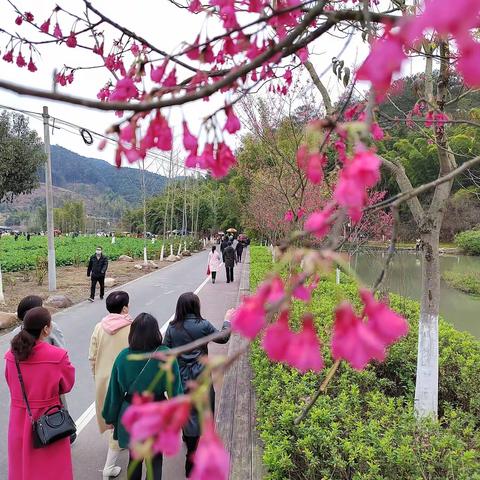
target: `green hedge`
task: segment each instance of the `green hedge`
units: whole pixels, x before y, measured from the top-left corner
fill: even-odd
[[[321,396],[306,419],[297,427],[294,422],[307,400],[317,389],[324,376],[311,374],[302,375],[287,367],[270,362],[256,343],[251,358],[257,395],[257,414],[258,428],[264,444],[263,459],[268,471],[267,479],[321,480],[326,479],[344,480],[480,479],[480,343],[467,333],[461,333],[441,320],[440,330],[440,422],[415,423],[413,414],[418,306],[415,302],[392,295],[391,306],[407,317],[411,326],[411,333],[401,342],[393,346],[385,363],[369,366],[364,372],[357,372],[343,364],[332,381],[325,395]],[[311,306],[324,347],[324,356],[327,368],[332,364],[326,334],[332,322],[332,309],[339,299],[346,298],[359,306],[355,285],[351,282],[336,286],[333,277],[320,282]],[[251,289],[255,287],[272,267],[271,255],[264,247],[251,247]],[[300,315],[305,307],[300,301],[294,304],[293,326],[298,326]]]
[[[459,233],[455,237],[455,242],[456,246],[462,249],[465,253],[473,255],[480,255],[480,230],[470,230]]]

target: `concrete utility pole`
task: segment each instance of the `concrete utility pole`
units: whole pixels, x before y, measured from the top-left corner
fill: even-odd
[[[48,275],[49,291],[56,291],[56,264],[55,257],[54,234],[53,202],[52,181],[51,152],[50,145],[49,122],[48,106],[43,106],[44,139],[45,149],[47,159],[45,173],[46,195],[47,230],[48,244]]]

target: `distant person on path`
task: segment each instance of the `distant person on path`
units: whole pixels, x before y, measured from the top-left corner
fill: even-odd
[[[202,317],[199,297],[191,291],[181,294],[178,300],[174,319],[170,322],[165,335],[164,344],[170,348],[177,348],[211,334],[220,332],[210,322]],[[208,346],[207,345],[178,356],[179,368],[184,391],[188,394],[188,382],[196,379],[202,372],[205,366],[200,360],[202,356],[208,355]],[[183,439],[186,444],[187,452],[185,467],[186,478],[188,478],[193,466],[192,457],[196,450],[200,435],[200,424],[197,410],[193,410],[183,432]],[[230,309],[226,313],[222,331],[230,327],[230,318],[234,310]],[[215,392],[212,385],[210,392],[210,403],[213,414],[215,405]],[[230,334],[225,335],[214,342],[223,344],[228,342]]]
[[[225,249],[228,245],[228,241],[227,237],[223,237],[222,240],[220,248],[221,249],[222,257]]]
[[[222,260],[220,254],[216,250],[216,246],[212,246],[211,252],[209,253],[208,260],[208,267],[210,271],[213,285],[215,283],[217,271],[220,266],[222,262]]]
[[[129,314],[129,294],[123,291],[116,291],[109,294],[106,299],[106,307],[109,313],[95,327],[90,341],[89,358],[95,383],[96,393],[95,397],[96,417],[101,435],[109,430],[109,445],[106,462],[103,471],[103,478],[119,476],[122,468],[117,465],[120,449],[117,441],[113,439],[112,433],[108,428],[103,419],[102,414],[113,365],[117,357],[122,350],[128,347],[128,338],[130,331],[130,327],[133,321]]]
[[[223,260],[225,264],[226,271],[227,283],[234,282],[234,268],[236,257],[235,250],[230,242],[229,242],[223,253]]]
[[[236,246],[236,250],[237,262],[241,262],[242,258],[243,251],[244,247],[244,243],[242,241],[238,241]]]
[[[94,300],[97,281],[100,286],[100,299],[103,299],[104,295],[104,285],[105,277],[108,266],[108,261],[107,257],[103,255],[102,247],[98,246],[96,249],[96,253],[90,258],[87,270],[87,277],[91,276],[91,291],[89,301],[93,302]]]
[[[27,237],[26,235],[27,241],[30,241],[31,235],[30,237],[30,233],[27,233]]]
[[[133,353],[151,353],[157,351],[167,351],[168,347],[162,346],[162,338],[156,318],[147,313],[141,313],[135,319],[131,325],[128,339],[129,347],[121,351],[114,363],[104,407],[102,414],[107,424],[113,426],[113,438],[117,439],[121,448],[129,448],[129,435],[121,421],[123,414],[132,402],[134,394],[140,394],[147,390],[152,381],[157,377],[162,361],[154,359],[132,361],[127,358]],[[167,376],[163,375],[156,384],[153,391],[155,401],[166,400],[166,394],[176,396],[183,393],[178,364],[176,360],[172,363],[173,384],[168,385]],[[157,480],[161,480],[163,459],[161,454],[157,454],[152,458],[153,470],[153,477],[148,477]],[[140,480],[142,476],[142,464],[141,460],[133,470],[129,480]],[[129,471],[135,461],[130,451],[129,466]]]
[[[10,392],[10,410],[8,434],[8,480],[29,480],[55,478],[55,480],[73,480],[73,473],[69,438],[60,439],[42,448],[34,448],[32,434],[32,421],[28,413],[22,392],[16,362],[21,373],[32,415],[35,421],[50,408],[60,404],[60,395],[68,392],[73,388],[75,377],[75,370],[71,363],[65,350],[54,346],[46,341],[52,331],[51,316],[48,310],[42,307],[35,307],[28,311],[24,318],[23,329],[11,340],[11,348],[6,354],[5,376]]]

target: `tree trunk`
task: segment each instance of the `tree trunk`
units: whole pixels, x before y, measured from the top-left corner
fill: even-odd
[[[423,247],[422,270],[422,292],[418,333],[417,372],[415,394],[415,411],[417,418],[430,417],[436,418],[438,413],[438,325],[440,294],[439,235],[440,228],[438,227],[422,234]]]

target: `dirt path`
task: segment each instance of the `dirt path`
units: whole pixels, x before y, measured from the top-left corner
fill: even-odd
[[[44,280],[43,284],[39,286],[36,278],[36,274],[34,270],[20,272],[4,273],[3,277],[4,293],[6,305],[0,305],[0,311],[9,312],[15,312],[19,301],[24,297],[31,294],[36,294],[45,299],[53,293],[48,291],[48,279]],[[75,304],[86,299],[89,295],[90,284],[90,280],[86,275],[86,266],[77,267],[73,266],[67,267],[57,267],[57,290],[54,294],[65,295]],[[134,266],[141,263],[141,261],[130,262],[118,261],[111,261],[108,268],[107,276],[116,279],[116,285],[121,285],[156,270],[152,268],[139,270]],[[157,261],[155,262],[159,269],[170,263]]]

